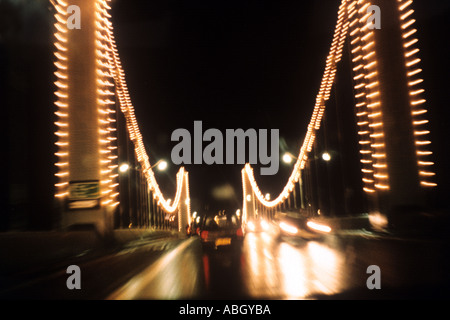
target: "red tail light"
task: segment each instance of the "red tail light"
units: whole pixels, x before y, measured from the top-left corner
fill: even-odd
[[[236,234],[238,237],[243,237],[243,233],[242,228],[238,228]]]
[[[202,231],[200,235],[201,237],[201,239],[206,240],[208,236],[208,231]]]

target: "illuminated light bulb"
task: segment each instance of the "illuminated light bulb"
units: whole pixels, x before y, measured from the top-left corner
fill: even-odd
[[[364,66],[365,69],[369,69],[376,65],[378,63],[375,61],[372,62]]]
[[[360,13],[366,12],[367,9],[370,5],[370,3],[368,2],[366,3],[359,9],[358,10],[359,14]],[[365,1],[360,1],[363,2]],[[362,20],[361,22],[363,22]]]
[[[422,181],[419,183],[423,186],[428,187],[436,187],[437,185],[437,183],[434,183]]]
[[[407,48],[418,42],[418,39],[416,38],[413,39],[403,45],[405,47],[403,48]]]
[[[381,104],[378,100],[377,102],[371,103],[366,106],[369,108],[374,108],[380,106]]]
[[[363,47],[361,48],[365,51],[376,44],[374,43],[376,42],[372,41],[370,42]]]
[[[369,79],[373,77],[378,75],[379,74],[375,71],[373,72],[371,72],[370,74],[363,76],[367,79]]]
[[[426,120],[422,120],[418,121],[413,121],[413,124],[416,125],[421,125],[426,124],[430,121]]]
[[[415,91],[411,91],[408,93],[412,96],[420,94],[424,92],[426,90],[422,89],[420,89]]]
[[[430,151],[417,151],[416,154],[420,156],[432,155],[434,153]]]
[[[404,20],[412,14],[414,13],[414,10],[410,9],[412,10],[410,10],[406,13],[400,16],[400,20]]]
[[[370,88],[369,89],[374,87],[378,85],[380,83],[377,81],[375,81],[371,83],[367,85],[366,84],[366,88]]]
[[[382,133],[373,133],[375,134],[370,134],[370,137],[375,138],[379,138],[384,136],[384,134]]]
[[[417,29],[412,29],[406,33],[405,33],[401,36],[405,39],[409,37],[417,32]]]
[[[411,101],[411,104],[415,106],[416,105],[422,104],[426,102],[426,100],[424,99],[419,99],[421,100],[417,100]]]
[[[415,144],[418,145],[427,145],[431,144],[431,141],[415,141]]]
[[[418,165],[423,166],[429,166],[434,165],[434,162],[428,161],[418,161],[418,163],[417,161]]]
[[[408,28],[410,26],[414,23],[416,22],[414,21],[416,20],[412,19],[407,22],[401,25],[401,28],[404,29]]]
[[[61,167],[66,167],[70,164],[67,162],[58,162],[54,164],[56,165],[54,166]]]
[[[367,116],[371,118],[378,117],[382,116],[382,113],[380,112],[375,112],[377,113],[372,113]]]
[[[408,1],[403,4],[399,6],[399,10],[402,11],[410,5],[412,4],[412,0],[410,0]]]
[[[415,54],[419,52],[419,49],[417,48],[415,49],[414,49],[406,53],[405,52],[405,57],[408,58]]]
[[[369,98],[372,98],[379,95],[381,93],[378,91],[376,91],[370,94],[366,95],[368,99]]]
[[[421,109],[419,110],[412,111],[412,115],[414,116],[416,115],[420,115],[428,112],[427,111],[426,109]]]
[[[361,50],[361,46],[358,46],[352,50],[351,51],[352,54],[356,53],[357,51]]]
[[[418,58],[414,60],[406,63],[406,66],[409,67],[410,67],[420,62],[421,60]]]
[[[64,177],[69,175],[69,172],[61,172],[53,174],[58,177]]]
[[[63,192],[65,193],[59,193],[55,194],[55,197],[60,198],[68,196],[70,194],[67,192]]]
[[[426,176],[435,176],[435,173],[433,172],[423,171],[419,171],[419,175]]]
[[[67,132],[62,132],[58,131],[54,133],[56,134],[54,135],[57,135],[59,137],[66,137],[70,134]]]

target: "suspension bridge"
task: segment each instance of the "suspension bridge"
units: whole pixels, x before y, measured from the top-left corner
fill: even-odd
[[[376,223],[387,225],[390,218],[403,208],[422,207],[426,190],[436,186],[429,147],[431,143],[428,138],[426,101],[423,96],[420,62],[412,1],[357,1],[343,0],[339,8],[336,24],[321,82],[306,131],[298,133],[305,136],[291,174],[279,195],[270,200],[265,197],[254,176],[252,167],[248,164],[242,170],[242,209],[244,222],[249,217],[270,215],[291,203],[292,199],[305,194],[302,177],[319,131],[336,76],[338,64],[342,60],[344,44],[348,43],[351,49],[354,96],[354,111],[358,129],[362,186],[369,203],[369,212]],[[119,149],[117,127],[118,111],[124,115],[127,137],[132,143],[142,185],[139,196],[145,205],[140,217],[140,225],[160,225],[168,215],[180,232],[191,220],[189,174],[182,166],[176,176],[176,192],[174,196],[163,195],[159,186],[143,140],[115,41],[108,1],[79,1],[84,23],[81,29],[68,29],[68,1],[54,1],[55,15],[55,72],[57,129],[56,133],[58,150],[56,197],[61,203],[63,226],[93,222],[102,230],[110,230],[114,225],[114,216],[122,204],[120,198]],[[368,9],[372,4],[381,8],[381,28],[377,29],[369,19],[374,12]],[[317,206],[312,207],[301,198],[303,209],[320,210]],[[86,48],[81,54],[79,47]]]
[[[149,161],[155,153],[147,147],[137,110],[142,106],[133,103],[112,22],[113,3],[109,0],[50,0],[52,20],[52,47],[54,68],[55,166],[56,183],[53,190],[59,213],[57,226],[50,232],[0,233],[0,297],[17,298],[149,299],[236,298],[292,299],[334,297],[365,298],[448,297],[449,275],[447,224],[428,223],[427,207],[430,194],[438,190],[423,74],[413,0],[341,0],[335,17],[336,21],[314,100],[309,102],[306,127],[295,128],[301,142],[297,151],[287,155],[294,162],[278,193],[268,192],[266,181],[280,178],[275,175],[263,179],[249,162],[241,165],[240,172],[242,195],[237,213],[242,224],[232,236],[242,240],[237,248],[209,251],[200,244],[209,236],[186,237],[185,229],[202,213],[191,198],[196,190],[190,190],[190,175],[185,167],[180,167],[174,179],[175,192],[168,195],[156,172],[162,161]],[[259,219],[269,226],[279,225],[280,216],[291,217],[295,214],[322,231],[320,238],[310,238],[252,231],[250,225]],[[337,76],[344,71],[348,72],[352,97],[345,107],[335,101],[339,95]],[[338,115],[352,133],[352,139],[328,138],[343,133],[329,124]],[[348,215],[366,213],[363,224],[347,226],[337,211]],[[347,191],[350,168],[355,177],[359,191],[351,197]],[[339,160],[326,145],[339,142]],[[337,166],[342,179],[332,180],[328,174]],[[74,11],[81,16],[81,24],[74,23]],[[321,224],[323,216],[336,225]],[[365,205],[351,210],[355,200]],[[232,241],[227,238],[221,238],[223,247]],[[78,227],[89,225],[89,231]]]

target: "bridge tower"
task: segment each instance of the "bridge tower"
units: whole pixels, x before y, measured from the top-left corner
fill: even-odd
[[[423,107],[426,101],[422,96],[424,91],[421,87],[420,68],[420,60],[417,55],[416,43],[413,14],[411,6],[412,1],[372,0],[374,1],[354,1],[348,6],[349,30],[352,57],[357,121],[360,139],[361,162],[364,188],[370,203],[370,217],[375,227],[406,227],[425,204],[426,191],[437,184],[430,181],[434,174],[429,168],[434,164],[429,158],[432,153],[428,149],[430,142],[426,137],[430,132],[425,128],[428,121],[425,117],[427,110]],[[380,9],[381,18],[378,28],[371,28],[367,21],[370,14],[369,5],[377,5]]]
[[[112,229],[113,213],[118,204],[117,198],[118,194],[117,149],[116,143],[114,81],[110,72],[111,55],[106,39],[108,9],[106,1],[74,0],[70,4],[76,6],[74,11],[68,13],[69,6],[65,1],[58,0],[54,2],[55,11],[55,32],[56,80],[56,114],[58,119],[55,123],[58,129],[56,133],[58,150],[56,154],[58,158],[56,174],[59,180],[56,186],[56,198],[60,201],[62,210],[61,227],[65,228],[75,224],[93,224],[101,234],[105,234]],[[81,18],[78,27],[71,19]]]
[[[242,217],[242,221],[245,225],[249,219],[255,219],[257,213],[255,209],[255,205],[257,200],[255,197],[254,191],[251,184],[248,173],[244,167],[241,172],[242,176],[243,190],[243,198]]]

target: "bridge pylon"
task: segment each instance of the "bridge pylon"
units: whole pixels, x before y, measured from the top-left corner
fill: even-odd
[[[242,220],[243,224],[245,225],[249,219],[253,219],[257,217],[256,202],[257,200],[254,193],[248,174],[245,168],[241,172],[242,176],[243,190],[243,195]]]
[[[415,34],[412,1],[372,0],[374,1],[355,1],[348,7],[350,47],[352,58],[356,113],[357,119],[364,190],[369,200],[369,213],[374,226],[383,229],[410,228],[415,215],[424,208],[426,195],[429,189],[437,185],[431,181],[434,174],[430,168],[434,165],[430,158],[429,144],[425,105],[426,101],[423,97],[420,60],[417,56],[419,50],[416,46],[418,41]],[[378,28],[371,28],[367,20],[369,4],[379,6],[381,14]]]
[[[79,7],[82,18],[80,28],[70,27],[68,5],[65,1],[54,0],[55,32],[55,53],[56,79],[55,104],[57,108],[56,133],[58,150],[56,154],[58,160],[56,164],[58,181],[55,195],[61,206],[61,225],[64,229],[77,224],[93,224],[103,236],[111,231],[113,226],[113,214],[118,204],[118,169],[117,159],[115,103],[114,80],[110,72],[112,57],[107,40],[107,31],[108,27],[107,12],[108,7],[105,1],[78,0],[70,3]]]

